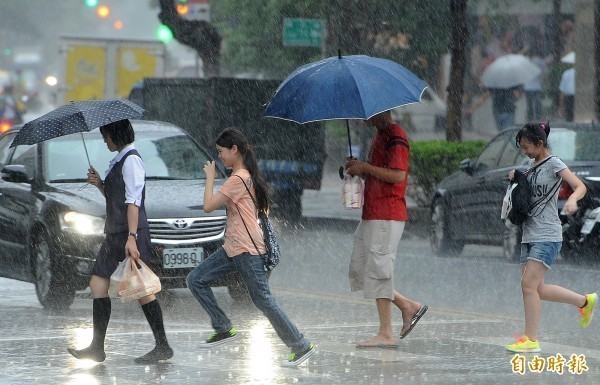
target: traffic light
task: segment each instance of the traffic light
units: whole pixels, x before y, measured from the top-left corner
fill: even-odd
[[[157,38],[164,43],[168,43],[173,39],[173,35],[171,30],[166,25],[162,24],[158,27],[156,34]]]
[[[103,18],[107,18],[110,14],[110,8],[107,6],[104,5],[99,7],[98,8],[97,12],[99,17]]]
[[[185,15],[189,13],[189,7],[187,4],[183,3],[179,3],[176,8],[179,15]]]
[[[91,7],[96,7],[98,4],[98,0],[85,0],[85,2],[86,6]]]
[[[123,28],[123,24],[121,20],[116,20],[113,24],[114,28],[118,30],[122,29]]]

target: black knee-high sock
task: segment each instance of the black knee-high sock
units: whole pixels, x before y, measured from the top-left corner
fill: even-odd
[[[93,299],[93,339],[91,345],[95,347],[104,348],[104,344],[107,328],[111,314],[111,301],[109,297],[103,298],[97,298]]]
[[[157,346],[168,346],[168,342],[166,337],[163,320],[162,311],[158,300],[154,300],[142,306],[143,311],[150,326],[154,335]]]

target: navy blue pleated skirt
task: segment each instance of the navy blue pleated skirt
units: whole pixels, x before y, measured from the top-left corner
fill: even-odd
[[[107,234],[101,246],[95,261],[91,274],[105,278],[109,278],[117,268],[119,263],[126,258],[125,251],[125,247],[128,237],[128,232],[120,232],[122,233]],[[140,253],[140,257],[148,266],[152,268],[151,261],[151,241],[149,229],[138,229],[138,233],[137,246]]]

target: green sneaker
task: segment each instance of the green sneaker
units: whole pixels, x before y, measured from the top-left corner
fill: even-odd
[[[578,308],[581,315],[581,326],[584,328],[588,327],[592,320],[597,303],[598,297],[597,293],[586,294],[587,304],[582,308]]]
[[[229,331],[220,333],[212,333],[205,342],[199,343],[199,347],[203,348],[207,348],[215,346],[229,342],[235,340],[237,337],[237,332],[235,328],[231,328]]]
[[[512,352],[519,353],[540,352],[541,350],[540,346],[539,341],[531,341],[527,336],[523,336],[514,343],[506,346],[507,350]]]
[[[292,352],[287,359],[282,362],[282,367],[292,367],[296,366],[300,364],[310,357],[311,355],[315,353],[316,349],[314,345],[310,343],[309,347],[305,350],[303,352],[297,353]]]

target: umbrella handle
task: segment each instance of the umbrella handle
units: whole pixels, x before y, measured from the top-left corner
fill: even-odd
[[[88,161],[88,165],[91,167],[91,163],[90,161],[88,152],[86,144],[84,138],[83,133],[80,132],[80,133],[84,147],[86,155],[87,161]]]
[[[351,159],[352,157],[352,149],[350,133],[349,121],[350,120],[346,119],[347,133],[348,137],[349,149],[349,155]]]

